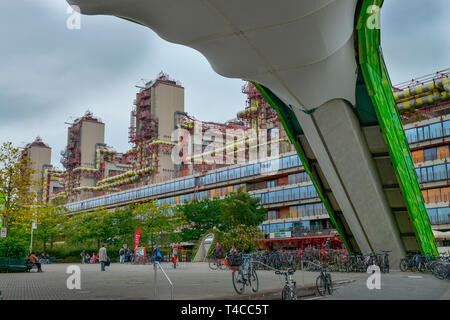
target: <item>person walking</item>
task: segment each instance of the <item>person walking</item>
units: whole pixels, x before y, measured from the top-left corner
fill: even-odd
[[[80,255],[82,260],[82,264],[85,264],[86,255],[85,250],[82,250],[81,254]]]
[[[106,244],[102,244],[102,246],[99,251],[99,258],[101,267],[101,271],[105,271],[105,264],[107,261],[107,251],[105,245]]]
[[[156,262],[159,262],[160,264],[162,257],[162,255],[159,249],[159,245],[156,245],[156,246],[153,251],[153,259],[154,263],[153,264],[155,269],[156,267]]]
[[[123,264],[125,259],[125,250],[123,246],[119,251],[120,260],[120,264]]]

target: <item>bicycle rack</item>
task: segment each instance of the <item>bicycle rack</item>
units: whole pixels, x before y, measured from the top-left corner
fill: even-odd
[[[155,262],[154,275],[155,294],[155,297],[157,297],[157,273],[158,265],[161,270],[169,283],[171,287],[171,300],[173,300],[173,296],[174,286],[173,282],[172,282],[164,270],[161,265],[158,261]]]

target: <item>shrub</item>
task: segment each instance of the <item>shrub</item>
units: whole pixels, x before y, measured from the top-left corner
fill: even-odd
[[[10,237],[0,239],[0,257],[11,258],[22,258],[26,257],[28,252],[27,247],[23,242],[19,241],[16,240]]]

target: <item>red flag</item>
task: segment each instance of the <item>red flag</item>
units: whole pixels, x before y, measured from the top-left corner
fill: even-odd
[[[140,229],[137,229],[135,233],[135,250],[139,245],[140,233]]]

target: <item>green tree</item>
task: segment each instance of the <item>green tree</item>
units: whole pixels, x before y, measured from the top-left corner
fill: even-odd
[[[111,218],[113,222],[112,225],[114,229],[114,233],[117,238],[122,242],[121,244],[125,243],[130,244],[134,243],[134,234],[139,225],[139,221],[136,217],[136,213],[133,210],[132,206],[125,206],[125,207],[117,209],[111,214]]]
[[[228,250],[234,245],[236,249],[240,252],[252,252],[256,250],[258,241],[260,241],[264,238],[262,232],[257,226],[238,225],[233,227],[226,232],[219,231],[215,233],[216,235],[216,241],[220,242],[224,250]]]
[[[151,241],[152,245],[152,249],[157,244],[161,245],[168,244],[171,242],[180,240],[180,229],[185,223],[184,217],[182,213],[176,210],[173,210],[169,204],[159,205],[154,201],[144,203],[135,205],[133,211],[139,222],[137,226],[141,228],[141,238],[143,242]]]
[[[259,204],[259,199],[250,197],[252,196],[242,188],[239,188],[238,190],[227,195],[223,201],[222,206],[222,225],[221,230],[226,231],[233,229],[234,227],[242,225],[247,226],[257,226],[265,220],[267,210]]]
[[[32,179],[33,170],[28,160],[18,148],[13,147],[12,142],[5,142],[0,147],[0,192],[3,196],[3,205],[4,209],[2,213],[3,217],[3,227],[11,227],[15,225],[16,229],[20,229],[30,223],[32,212],[29,207],[36,203],[36,194],[33,190],[34,185]],[[13,228],[7,232],[16,230]]]
[[[197,240],[207,231],[215,227],[219,227],[222,220],[221,216],[222,208],[221,200],[217,199],[206,199],[201,201],[197,200],[194,200],[190,203],[186,203],[183,205],[178,205],[175,210],[183,214],[188,225],[182,232],[182,237],[184,241]]]
[[[50,244],[50,249],[53,249],[53,244],[57,238],[63,236],[63,227],[66,222],[68,217],[64,209],[60,207],[46,206],[41,206],[36,209],[36,218],[37,230],[35,230],[34,235],[36,240],[42,241],[44,251],[48,250],[47,249],[47,244]]]
[[[114,224],[113,215],[106,209],[100,207],[92,212],[89,212],[78,214],[72,217],[66,225],[65,230],[65,234],[67,235],[70,242],[81,243],[85,243],[91,240],[96,242],[98,248],[100,249],[101,243],[116,237]]]

